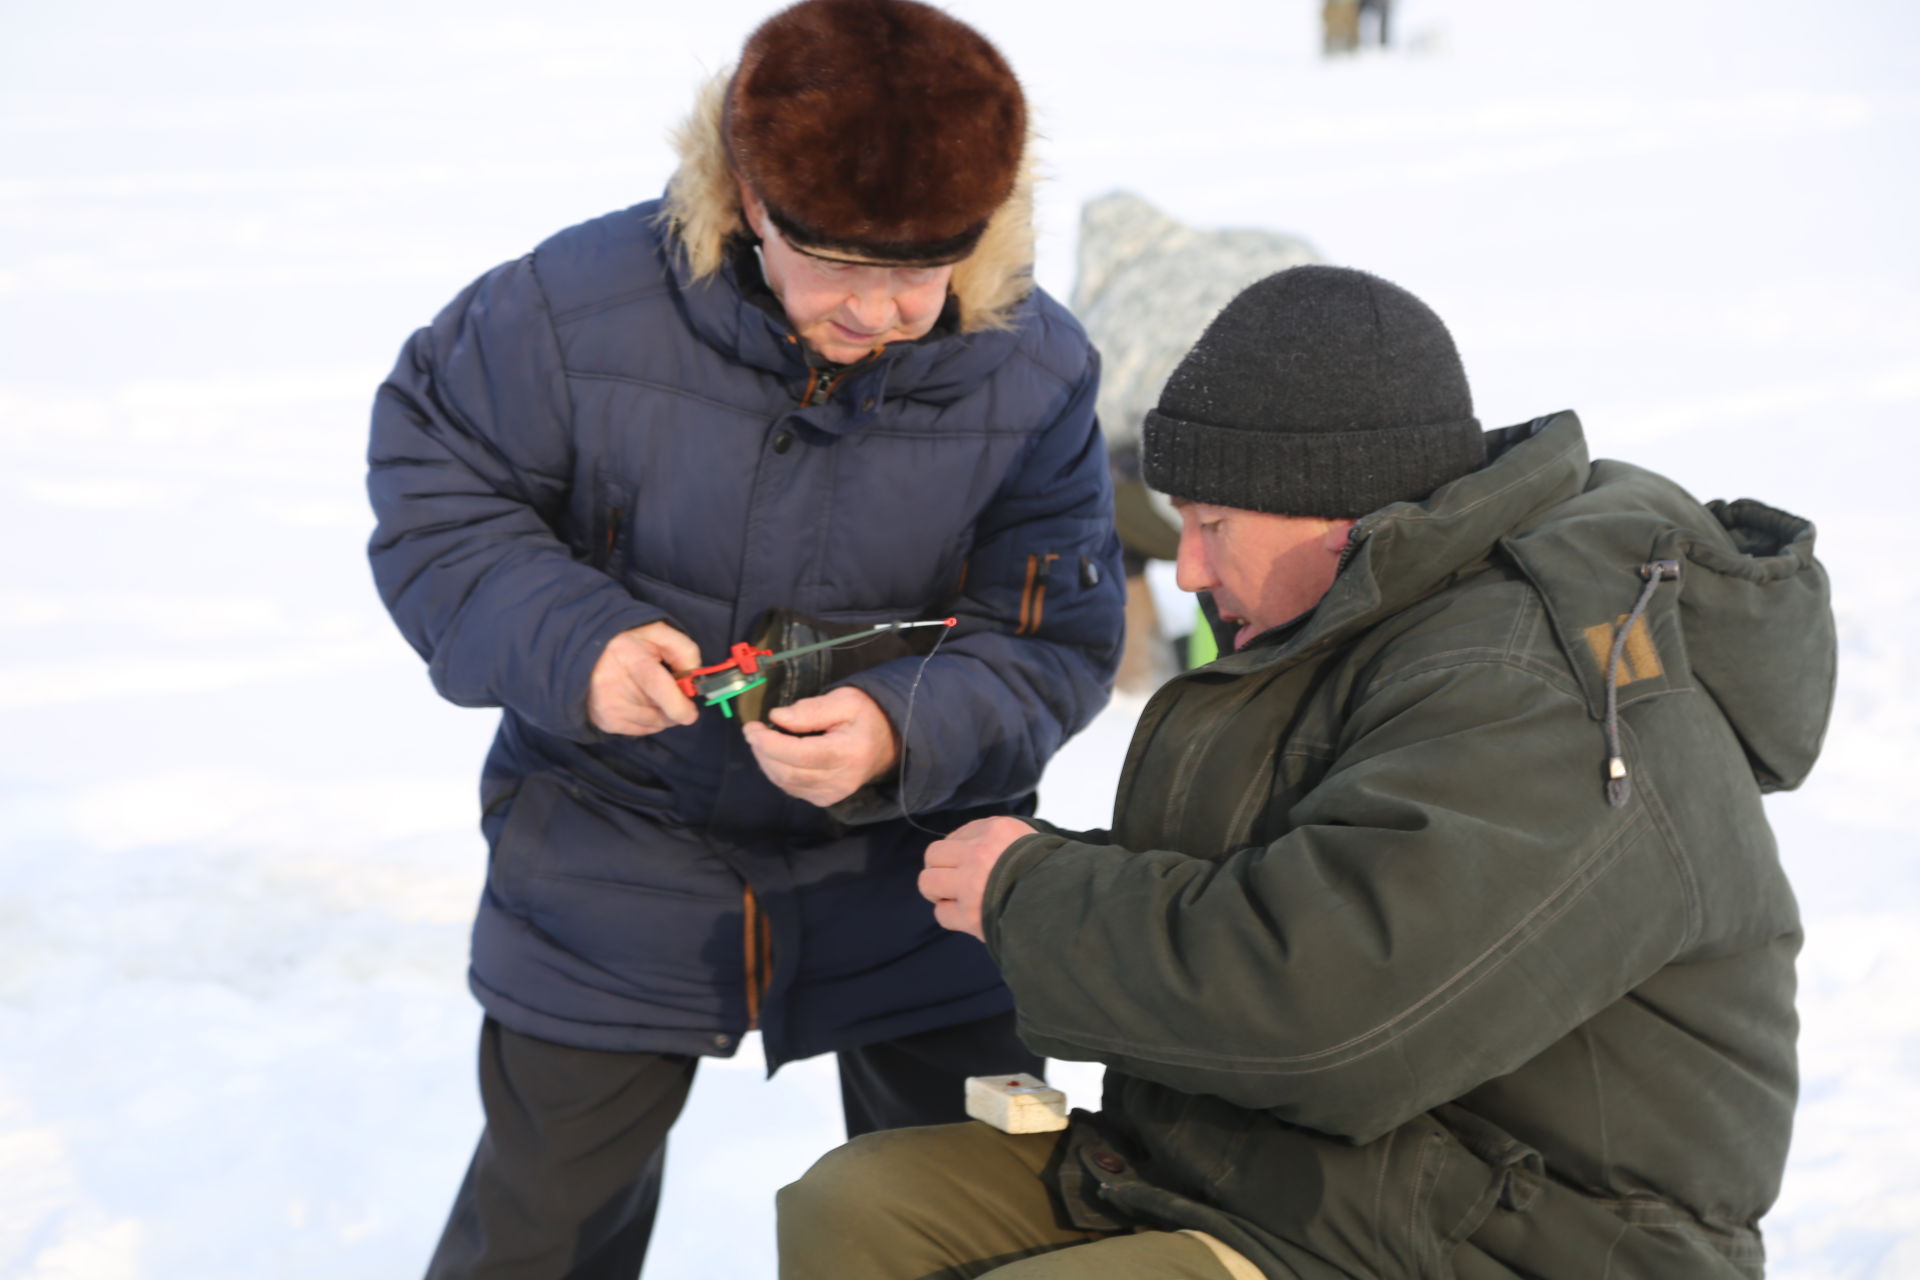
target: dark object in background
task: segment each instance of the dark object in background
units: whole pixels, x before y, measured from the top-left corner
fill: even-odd
[[[1176,559],[1180,522],[1165,498],[1150,492],[1141,479],[1139,449],[1143,419],[1158,401],[1169,375],[1220,310],[1245,287],[1273,272],[1323,261],[1313,247],[1297,235],[1255,228],[1196,229],[1172,218],[1136,193],[1114,190],[1083,205],[1071,308],[1102,356],[1098,414],[1113,473],[1115,518],[1125,561],[1127,638],[1116,686],[1124,692],[1144,694],[1190,663],[1184,638],[1199,614],[1172,619],[1167,629],[1177,640],[1168,645],[1145,572],[1148,561]]]

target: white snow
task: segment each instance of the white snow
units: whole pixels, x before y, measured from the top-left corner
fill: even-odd
[[[413,1275],[422,1267],[478,1130],[464,936],[482,870],[473,788],[492,717],[442,705],[375,601],[360,552],[370,522],[360,490],[366,407],[401,341],[471,277],[564,224],[656,194],[672,164],[663,134],[769,5],[717,0],[660,14],[608,0],[96,3],[0,7],[0,771],[0,1276],[39,1280]],[[1903,544],[1920,394],[1919,9],[1901,2],[1402,0],[1399,48],[1328,65],[1318,58],[1315,2],[1078,5],[958,0],[951,7],[997,39],[1024,78],[1045,136],[1041,282],[1065,296],[1079,202],[1126,185],[1191,223],[1285,229],[1420,293],[1455,329],[1487,423],[1578,407],[1599,452],[1657,465],[1707,497],[1757,496],[1818,519],[1845,646],[1834,726],[1814,780],[1770,806],[1808,918],[1802,977],[1804,1096],[1784,1194],[1766,1224],[1776,1278],[1920,1277],[1920,1193],[1909,1130],[1920,1111],[1920,843],[1907,789],[1920,758],[1920,592]],[[651,1277],[771,1275],[771,1193],[838,1138],[831,1064],[808,1061],[766,1083],[752,1043],[736,1060],[707,1062],[677,1131]],[[1118,703],[1069,748],[1046,779],[1042,811],[1068,823],[1102,824],[1136,703]],[[1066,1064],[1053,1078],[1091,1105],[1098,1073]]]

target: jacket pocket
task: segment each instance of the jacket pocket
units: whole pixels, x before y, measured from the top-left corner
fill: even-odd
[[[1545,1181],[1544,1162],[1538,1152],[1483,1118],[1454,1104],[1445,1104],[1429,1116],[1438,1131],[1422,1140],[1434,1144],[1430,1161],[1422,1161],[1422,1181],[1415,1189],[1416,1213],[1435,1249],[1426,1273],[1448,1278],[1454,1274],[1451,1260],[1458,1247],[1484,1223],[1495,1208],[1523,1213],[1532,1207]]]
[[[538,851],[549,844],[555,803],[565,784],[547,772],[536,772],[526,775],[506,805],[505,819],[494,841],[489,864],[489,888],[494,897],[513,914],[525,918],[527,881],[539,861]]]
[[[1433,1114],[1421,1114],[1381,1138],[1361,1146],[1264,1116],[1243,1146],[1230,1152],[1179,1150],[1175,1156],[1203,1155],[1220,1181],[1204,1198],[1321,1258],[1344,1274],[1374,1276],[1386,1280],[1451,1280],[1457,1248],[1503,1203],[1519,1210],[1529,1204],[1542,1165],[1538,1153],[1464,1112],[1453,1128]]]
[[[488,890],[500,908],[533,928],[560,949],[599,970],[600,981],[686,991],[710,989],[717,969],[724,973],[738,965],[741,880],[687,828],[622,810],[597,798],[594,792],[548,772],[535,772],[524,780],[494,846]]]

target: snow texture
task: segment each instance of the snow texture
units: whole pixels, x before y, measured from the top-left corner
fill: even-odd
[[[291,4],[94,2],[0,6],[0,713],[0,1276],[50,1280],[402,1277],[419,1273],[478,1132],[471,1052],[479,1019],[462,983],[467,919],[483,873],[473,790],[491,716],[442,705],[377,606],[360,551],[371,522],[360,489],[366,410],[401,341],[470,278],[566,223],[656,194],[671,167],[664,132],[769,6],[732,0],[668,7],[582,0]],[[1314,2],[1052,5],[956,0],[1022,73],[1046,139],[1040,280],[1066,297],[1081,203],[1124,187],[1192,226],[1280,230],[1412,289],[1450,322],[1489,425],[1577,407],[1597,450],[1663,468],[1704,497],[1754,495],[1818,520],[1843,634],[1841,686],[1825,758],[1804,790],[1769,802],[1809,923],[1802,972],[1804,1094],[1784,1196],[1765,1224],[1779,1280],[1920,1277],[1920,1193],[1908,1127],[1920,1111],[1920,865],[1906,774],[1920,762],[1920,588],[1897,544],[1920,404],[1918,8],[1901,0],[1537,3],[1533,0],[1402,0],[1396,49],[1322,62]],[[771,1276],[771,1195],[839,1136],[831,1063],[802,1062],[766,1083],[754,1046],[704,1067],[674,1144],[651,1277]],[[1066,823],[1101,824],[1137,703],[1116,703],[1047,776],[1042,811]],[[1067,1064],[1052,1079],[1090,1106],[1097,1072]]]

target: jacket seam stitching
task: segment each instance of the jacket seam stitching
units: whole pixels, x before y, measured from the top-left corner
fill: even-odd
[[[1413,1184],[1414,1194],[1409,1197],[1405,1230],[1407,1239],[1415,1246],[1416,1259],[1425,1266],[1430,1244],[1437,1248],[1437,1242],[1424,1241],[1418,1227],[1424,1201],[1432,1190],[1429,1180],[1429,1169],[1438,1146],[1434,1135],[1429,1135],[1427,1140],[1422,1143],[1419,1165],[1415,1172]]]
[[[564,372],[569,383],[576,381],[591,382],[611,382],[640,387],[729,412],[756,422],[765,420],[766,414],[760,411],[714,399],[684,388],[635,376],[565,368]]]
[[[1521,656],[1525,647],[1522,642],[1522,631],[1535,610],[1524,607],[1516,607],[1514,611],[1514,619],[1507,638],[1506,653],[1509,658],[1517,658]]]
[[[1276,780],[1273,776],[1281,757],[1277,740],[1267,750],[1261,762],[1251,773],[1248,784],[1233,812],[1226,833],[1229,845],[1237,845],[1251,838],[1252,815],[1258,811],[1261,799],[1272,796]]]
[[[582,303],[563,311],[550,311],[556,328],[561,325],[591,318],[604,312],[635,302],[669,294],[670,290],[665,282],[655,283],[592,302]]]
[[[1564,669],[1524,654],[1510,655],[1492,646],[1470,646],[1430,655],[1367,688],[1361,695],[1363,700],[1377,695],[1418,677],[1463,666],[1483,665],[1510,669],[1532,677],[1586,709],[1587,701],[1576,682],[1564,681]]]
[[[1603,1185],[1610,1185],[1615,1174],[1613,1165],[1611,1137],[1608,1119],[1608,1100],[1590,1022],[1577,1029],[1592,1082],[1599,1149],[1598,1155]]]
[[[1675,837],[1670,813],[1649,770],[1640,769],[1634,781],[1643,794],[1643,806],[1649,809],[1650,822],[1658,833],[1664,850],[1682,887],[1687,909],[1687,925],[1676,950],[1683,950],[1699,937],[1704,928],[1703,912],[1697,880]],[[1638,747],[1637,736],[1628,722],[1622,719],[1620,725],[1623,743],[1632,748],[1632,757],[1637,760],[1645,759]]]

